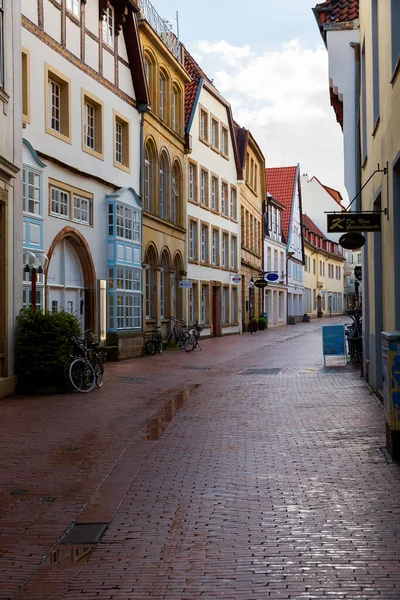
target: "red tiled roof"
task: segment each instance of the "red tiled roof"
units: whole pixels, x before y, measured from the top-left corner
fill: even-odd
[[[341,208],[343,208],[342,203],[343,199],[339,191],[332,188],[323,184],[320,181],[316,176],[313,176],[311,180],[314,179],[324,188],[337,203]]]
[[[359,18],[359,0],[327,0],[316,5],[313,12],[318,13],[317,20],[320,27],[326,23],[340,23],[352,21]]]
[[[303,226],[304,226],[313,233],[325,239],[325,235],[321,231],[310,218],[306,214],[302,214],[302,222]]]
[[[206,75],[198,64],[184,47],[184,67],[193,80],[185,86],[185,129],[187,128],[193,108],[200,81],[201,78],[205,79],[209,84],[213,85],[212,81]]]
[[[266,188],[269,193],[286,207],[282,214],[282,230],[285,240],[289,241],[289,231],[295,185],[297,172],[297,166],[292,166],[288,167],[266,168]]]

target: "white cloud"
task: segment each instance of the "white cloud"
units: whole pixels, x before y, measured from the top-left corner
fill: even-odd
[[[325,47],[304,48],[298,40],[294,39],[282,45],[279,51],[257,53],[248,45],[235,47],[224,40],[214,43],[203,40],[198,42],[194,48],[198,61],[220,92],[232,105],[234,116],[238,123],[250,129],[263,151],[268,166],[277,166],[300,163],[302,172],[317,176],[325,183],[345,193],[343,182],[343,166],[342,135],[329,101],[328,59]]]

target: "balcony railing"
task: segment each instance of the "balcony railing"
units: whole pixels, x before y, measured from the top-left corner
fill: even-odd
[[[157,12],[149,0],[140,0],[140,9],[141,13],[139,18],[146,20],[163,42],[177,60],[182,64],[182,46],[178,39],[172,30],[172,26],[165,21]]]

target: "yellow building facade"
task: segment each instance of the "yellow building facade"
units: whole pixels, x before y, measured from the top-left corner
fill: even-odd
[[[336,243],[326,239],[324,235],[311,220],[307,215],[302,215],[304,251],[305,258],[304,265],[304,313],[312,318],[320,316],[330,316],[342,314],[344,309],[344,265],[345,259],[340,246]]]
[[[263,203],[266,199],[265,159],[256,141],[249,130],[236,126],[236,137],[239,155],[240,171],[239,175],[240,187],[241,223],[241,264],[242,286],[242,318],[243,332],[248,331],[250,310],[249,302],[252,301],[251,313],[253,317],[259,318],[264,311],[263,300],[264,290],[252,286],[251,293],[249,284],[251,279],[257,280],[263,269],[263,234],[262,215]]]
[[[184,172],[185,139],[184,132],[184,89],[190,78],[183,67],[183,54],[181,45],[172,35],[161,39],[162,31],[157,31],[157,24],[151,25],[145,15],[138,23],[146,77],[151,104],[151,111],[145,114],[143,128],[144,144],[142,197],[143,209],[143,302],[145,321],[144,327],[157,324],[162,327],[164,337],[168,329],[170,317],[186,318],[182,291],[178,283],[185,277],[186,211],[185,205],[186,191]]]
[[[361,75],[360,95],[361,115],[361,185],[367,184],[362,192],[362,210],[387,210],[387,214],[382,214],[382,233],[365,233],[367,241],[363,249],[363,312],[364,372],[373,388],[380,391],[383,387],[382,368],[382,348],[381,331],[400,331],[400,113],[400,14],[396,0],[382,2],[376,1],[360,3],[360,53]],[[382,170],[387,167],[387,173],[377,171],[368,184],[368,179],[378,167]]]

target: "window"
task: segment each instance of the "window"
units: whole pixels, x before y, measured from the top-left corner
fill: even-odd
[[[151,291],[152,287],[151,276],[152,271],[149,265],[146,268],[146,283],[145,287],[146,297],[146,319],[151,319]]]
[[[189,163],[189,200],[196,202],[197,200],[197,168],[193,163]]]
[[[68,218],[69,214],[70,194],[67,192],[57,188],[51,186],[50,190],[51,200],[51,214]]]
[[[208,198],[208,172],[201,170],[200,177],[200,201],[203,206],[208,206],[209,201]]]
[[[178,212],[179,210],[179,172],[177,167],[175,164],[172,174],[172,223],[178,224],[179,216]]]
[[[209,229],[208,225],[202,224],[201,227],[201,262],[206,263],[210,262],[209,261],[209,242],[208,235]]]
[[[221,214],[226,215],[224,216],[229,216],[228,197],[228,186],[226,183],[222,183],[221,188]]]
[[[24,167],[23,172],[23,210],[32,214],[41,215],[41,204],[40,200],[41,190],[41,174],[28,168]]]
[[[73,196],[74,207],[73,220],[85,224],[90,224],[90,203],[88,199],[77,196]]]
[[[148,148],[146,147],[145,151],[144,174],[144,207],[146,211],[150,212],[150,197],[151,179],[150,158]]]
[[[233,236],[231,238],[231,264],[230,266],[232,270],[236,270],[237,268],[237,238]]]
[[[197,260],[198,245],[197,241],[198,231],[198,226],[196,222],[194,221],[190,221],[189,228],[189,256],[190,260],[195,261]]]
[[[209,301],[209,286],[207,285],[202,285],[201,288],[201,324],[205,325],[206,324],[207,324],[209,320],[208,315],[209,309],[208,311]]]
[[[284,319],[284,294],[283,292],[279,292],[279,309],[278,307],[279,313],[279,321],[285,320]]]
[[[205,110],[201,109],[200,110],[200,139],[208,142],[208,114]]]
[[[163,153],[160,160],[159,171],[159,217],[163,219],[170,220],[170,211],[169,200],[170,196],[169,181],[169,168],[166,155]]]
[[[172,94],[172,102],[171,106],[172,116],[172,128],[176,133],[180,134],[181,132],[180,120],[181,110],[181,95],[179,89],[173,85]]]
[[[141,329],[141,294],[119,292],[116,294],[109,295],[109,325],[110,329],[114,329],[114,307],[116,307],[116,320],[117,330]]]
[[[103,25],[102,29],[103,33],[103,42],[107,44],[108,46],[113,47],[114,45],[114,14],[112,6],[108,6],[105,11],[105,14],[103,18]]]
[[[234,324],[238,323],[238,292],[237,288],[233,286],[231,290],[231,320],[232,324]]]
[[[313,259],[313,273],[315,276],[316,272],[316,261],[317,260]]]
[[[218,149],[219,142],[218,127],[218,123],[219,122],[212,118],[211,123],[211,144],[213,148]]]
[[[211,183],[211,209],[215,211],[219,210],[218,185],[218,178],[214,176],[212,176]]]
[[[313,293],[313,310],[316,310],[317,306],[316,294],[316,290],[314,288]]]
[[[194,323],[197,319],[197,284],[193,282],[192,284],[192,288],[189,289],[189,319],[191,323]]]
[[[226,324],[229,323],[229,288],[227,287],[223,287],[222,292],[222,323]]]
[[[222,236],[222,267],[224,268],[228,268],[228,254],[229,238],[229,234],[227,233],[223,233]]]
[[[257,175],[258,169],[256,162],[254,165],[254,191],[257,192],[257,185],[258,173]]]
[[[114,162],[114,166],[122,169],[128,172],[130,171],[130,121],[115,111],[114,112],[115,151]]]
[[[230,201],[231,199],[230,206],[231,218],[236,220],[237,218],[237,193],[236,189],[231,187],[231,196]]]
[[[5,62],[4,57],[4,15],[3,0],[0,0],[0,88],[4,88],[5,81],[4,62]]]
[[[80,0],[67,0],[66,3],[66,7],[68,11],[78,18],[80,17]]]
[[[108,209],[109,214],[108,227],[108,232],[110,237],[117,237],[131,241],[140,242],[141,237],[140,226],[140,212],[134,209],[134,208],[117,203],[110,203]]]
[[[398,0],[391,0],[391,33],[392,55],[392,70],[394,75],[399,64],[400,56],[400,38],[399,34],[400,26],[400,5]]]
[[[212,261],[211,261],[214,266],[219,266],[219,230],[213,228],[212,233]]]
[[[28,50],[22,48],[22,111],[23,121],[30,124],[30,54]],[[0,42],[0,63],[1,61],[1,40]],[[0,34],[0,41],[1,39],[1,32]]]
[[[82,90],[83,109],[84,113],[83,134],[83,150],[101,159],[103,158],[103,102],[88,92]]]
[[[163,121],[167,122],[168,92],[168,79],[166,73],[162,72],[161,71],[159,79],[159,118]]]
[[[221,152],[224,156],[228,156],[228,131],[225,126],[221,126]]]

